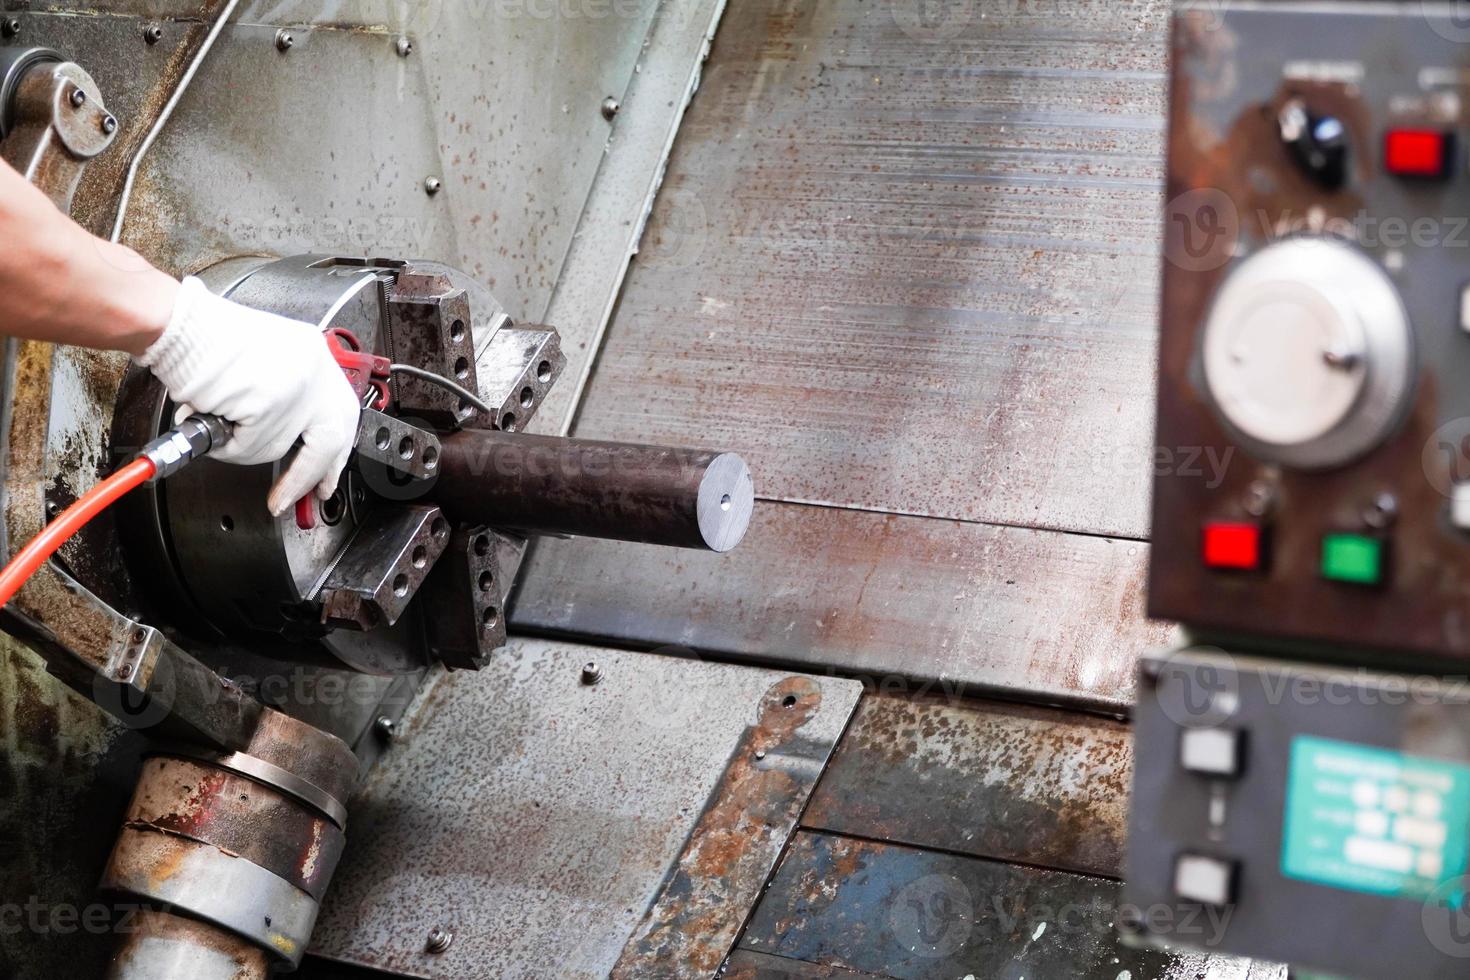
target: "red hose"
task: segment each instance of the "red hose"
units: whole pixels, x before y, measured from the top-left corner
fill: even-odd
[[[127,493],[149,480],[155,473],[155,464],[145,456],[129,463],[91,489],[47,526],[18,552],[0,572],[0,608],[4,607],[29,578],[71,537],[96,516]]]

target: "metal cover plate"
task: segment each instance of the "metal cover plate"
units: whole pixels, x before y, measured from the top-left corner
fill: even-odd
[[[858,682],[532,640],[517,640],[478,675],[456,674],[430,686],[398,728],[402,734],[373,771],[354,805],[347,853],[320,920],[314,953],[415,977],[500,978],[545,976],[554,950],[558,977],[605,977],[617,965],[620,976],[704,976],[713,945],[716,966],[731,944],[860,694]],[[752,767],[784,772],[786,806],[765,808],[765,832],[722,821],[719,815],[763,805],[759,793],[733,797]],[[725,924],[724,944],[705,938],[672,958],[658,956],[659,933],[678,941],[685,909],[692,920]],[[772,730],[771,699],[779,712],[811,713],[779,748],[759,749]],[[443,956],[425,954],[425,939],[436,926],[456,935]],[[594,658],[604,671],[600,684],[583,684],[581,666]],[[714,896],[701,905],[680,904],[690,889]]]
[[[819,668],[831,665],[877,678],[893,675],[939,682],[944,693],[981,689],[1021,690],[1049,700],[1072,701],[1111,711],[1122,710],[1132,699],[1134,663],[1139,652],[1166,642],[1168,627],[1144,619],[1142,583],[1149,546],[1131,541],[761,502],[742,547],[724,556],[577,539],[537,541],[511,616],[516,627],[608,637],[631,643],[673,643]]]

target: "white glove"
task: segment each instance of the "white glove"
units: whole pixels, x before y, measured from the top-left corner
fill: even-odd
[[[315,326],[246,307],[211,294],[198,278],[185,278],[165,332],[137,359],[164,383],[174,402],[188,407],[181,413],[200,412],[219,416],[234,424],[233,437],[211,457],[233,464],[261,464],[284,458],[299,438],[302,445],[272,488],[267,501],[270,512],[278,517],[313,490],[324,500],[334,493],[355,441],[360,409],[358,398],[331,353],[323,333]]]

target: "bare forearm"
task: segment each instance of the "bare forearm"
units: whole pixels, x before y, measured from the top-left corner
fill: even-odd
[[[130,249],[94,237],[61,212],[9,166],[0,161],[0,334],[139,354],[159,336],[167,324],[179,287],[177,280],[154,268]]]

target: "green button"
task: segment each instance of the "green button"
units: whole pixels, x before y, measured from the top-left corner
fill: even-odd
[[[1363,535],[1342,533],[1326,535],[1323,540],[1321,560],[1321,573],[1325,579],[1356,584],[1375,585],[1382,581],[1384,544],[1381,540]]]

